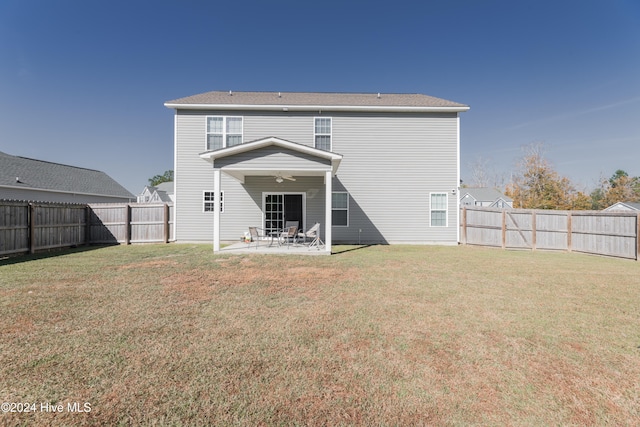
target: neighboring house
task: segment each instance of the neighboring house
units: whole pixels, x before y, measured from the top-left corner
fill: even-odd
[[[462,188],[460,191],[460,202],[462,206],[490,207],[495,208],[513,208],[513,200],[499,191],[493,188]]]
[[[215,251],[220,249],[220,240],[235,241],[251,226],[263,227],[267,233],[282,229],[286,220],[296,220],[305,231],[319,221],[326,250],[330,252],[332,243],[367,243],[458,244],[459,204],[458,200],[460,133],[459,113],[469,110],[467,105],[419,94],[301,93],[281,92],[221,92],[215,91],[170,101],[164,106],[174,109],[175,160],[174,171],[175,193],[175,237],[177,241],[213,241]]]
[[[640,211],[640,203],[634,202],[617,202],[611,206],[604,209],[603,211]]]
[[[128,202],[136,197],[105,173],[100,171],[10,155],[0,151],[0,199],[27,200],[31,201],[77,203],[97,203]]]
[[[138,203],[169,203],[173,202],[174,198],[174,187],[173,182],[164,182],[154,186],[145,186],[142,192],[137,198]]]

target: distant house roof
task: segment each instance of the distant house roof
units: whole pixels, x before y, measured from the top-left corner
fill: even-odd
[[[634,202],[618,202],[610,206],[603,210],[605,211],[640,211],[640,203]]]
[[[100,171],[11,155],[0,152],[0,187],[7,187],[30,190],[41,190],[80,194],[116,197],[134,199],[134,195],[105,173]]]
[[[174,194],[174,184],[171,180],[171,182],[165,182],[161,183],[156,186],[145,186],[141,194],[142,197],[146,190],[151,197],[155,193],[159,199],[163,202],[173,202],[170,196]]]
[[[464,198],[467,193],[477,201],[486,201],[484,202],[494,201],[501,198],[506,202],[512,202],[513,200],[499,191],[493,188],[475,188],[472,187],[468,188],[462,188],[460,191],[460,199]]]
[[[159,191],[162,191],[168,194],[173,194],[174,192],[174,184],[173,180],[168,182],[163,182],[154,187]]]
[[[356,93],[323,93],[301,92],[249,92],[213,91],[165,102],[166,107],[178,109],[212,108],[246,109],[250,106],[258,106],[262,109],[286,110],[317,110],[321,108],[329,110],[406,111],[444,111],[459,112],[468,110],[469,106],[459,103],[421,94]]]

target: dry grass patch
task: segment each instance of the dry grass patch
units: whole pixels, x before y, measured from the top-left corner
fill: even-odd
[[[0,424],[116,425],[120,424],[219,425],[634,425],[639,424],[640,392],[640,279],[638,263],[573,254],[509,252],[466,247],[420,247],[382,246],[350,251],[330,257],[263,256],[213,256],[208,245],[160,245],[103,248],[0,265],[0,304],[3,314],[3,345],[0,355],[0,396],[1,400],[56,403],[91,402],[90,414],[42,413],[0,415]]]

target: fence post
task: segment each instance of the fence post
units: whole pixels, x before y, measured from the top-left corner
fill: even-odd
[[[636,261],[640,261],[640,212],[639,212],[635,214],[637,219],[636,222],[636,231],[635,235],[636,243]]]
[[[168,203],[164,203],[164,243],[169,243],[170,234],[169,231],[169,214],[170,212]]]
[[[467,210],[466,205],[464,208],[463,206],[462,219],[462,243],[466,245],[467,241]]]
[[[567,248],[568,252],[572,252],[572,216],[571,212],[567,212]]]
[[[91,243],[91,209],[89,205],[87,204],[85,208],[85,244],[88,245]]]
[[[532,216],[531,220],[532,228],[532,252],[536,250],[537,237],[536,239],[536,212],[532,210]]]
[[[128,245],[130,244],[131,236],[131,208],[130,204],[127,203],[125,206],[125,244]]]
[[[502,212],[502,248],[505,249],[506,247],[506,210],[503,209]]]
[[[36,248],[36,237],[35,228],[36,230],[35,223],[36,222],[35,215],[35,207],[33,203],[29,203],[29,213],[28,217],[29,225],[29,253],[34,255]]]

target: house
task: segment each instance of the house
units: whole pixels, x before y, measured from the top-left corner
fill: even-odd
[[[458,199],[460,136],[459,113],[469,110],[467,105],[419,94],[262,92],[228,92],[214,91],[169,101],[164,106],[175,110],[174,128],[175,237],[177,241],[213,241],[214,252],[220,249],[220,241],[237,241],[250,226],[259,226],[272,233],[283,228],[286,220],[295,220],[305,230],[319,222],[326,250],[330,253],[332,243],[377,243],[458,244],[459,203]]]
[[[513,200],[496,189],[492,188],[483,188],[479,187],[477,188],[462,188],[460,191],[460,202],[462,206],[490,207],[495,208],[513,208]]]
[[[604,211],[622,211],[626,212],[631,211],[640,211],[640,203],[634,202],[618,202],[608,207],[603,210]]]
[[[161,183],[156,186],[145,186],[141,194],[137,196],[138,203],[172,203],[174,199],[174,186],[172,181],[170,182],[165,182]]]
[[[0,152],[0,199],[26,200],[48,202],[79,203],[98,203],[127,202],[135,200],[135,196],[128,191],[112,178],[105,173],[100,171],[11,155]]]

